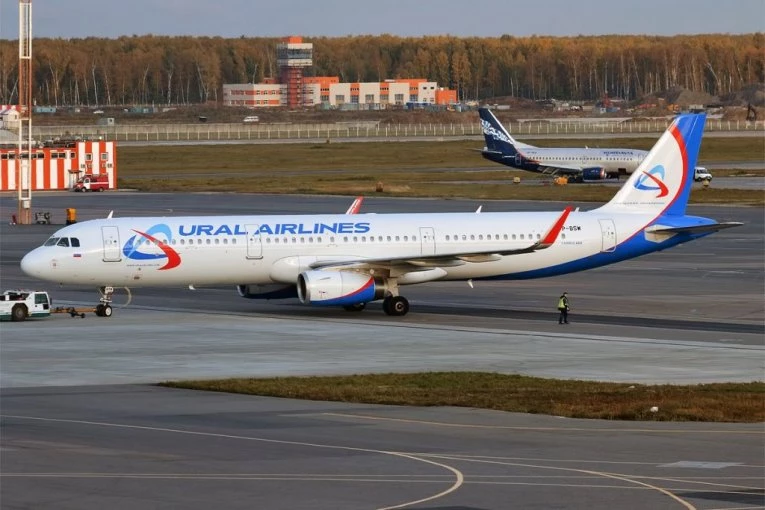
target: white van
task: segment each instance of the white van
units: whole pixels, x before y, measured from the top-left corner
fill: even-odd
[[[694,180],[697,182],[701,182],[705,180],[712,181],[713,177],[705,167],[695,167]]]
[[[259,117],[257,116],[248,116],[243,119],[244,124],[245,123],[255,123],[259,122]]]

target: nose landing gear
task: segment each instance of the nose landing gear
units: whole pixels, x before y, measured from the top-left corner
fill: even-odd
[[[99,303],[95,308],[95,314],[100,317],[104,317],[108,318],[112,316],[113,312],[113,307],[111,306],[113,294],[115,290],[114,287],[107,286],[98,288],[100,295]],[[128,297],[127,301],[124,306],[128,305],[132,299],[132,296],[128,287],[124,287]]]

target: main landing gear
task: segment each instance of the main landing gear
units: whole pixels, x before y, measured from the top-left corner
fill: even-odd
[[[384,313],[389,316],[405,316],[409,311],[410,306],[407,299],[398,293],[397,278],[388,278],[386,282],[385,295],[382,305]],[[355,304],[342,306],[346,311],[353,312],[359,312],[365,309],[366,303],[359,303]],[[377,300],[380,297],[375,296]]]
[[[383,311],[389,316],[403,316],[407,314],[409,310],[409,303],[407,299],[402,296],[395,296],[389,295],[383,299]],[[356,304],[343,306],[344,310],[351,312],[359,312],[365,309],[367,303],[358,303]]]
[[[383,299],[383,309],[386,314],[390,316],[403,316],[407,314],[409,310],[409,302],[405,297],[398,295],[395,296],[389,295]]]

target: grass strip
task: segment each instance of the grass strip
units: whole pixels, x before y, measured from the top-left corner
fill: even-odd
[[[257,171],[269,171],[337,169],[359,171],[374,169],[450,168],[477,169],[501,168],[498,164],[485,160],[478,151],[483,147],[483,139],[439,142],[375,142],[304,144],[235,144],[175,146],[119,146],[119,172],[122,177],[132,178],[152,174],[200,173],[205,174],[236,170]],[[703,161],[763,161],[765,157],[765,139],[758,137],[744,138],[708,138],[703,141],[699,160],[703,166]],[[528,142],[550,147],[586,147],[651,149],[654,139],[630,139],[570,140],[528,140]]]
[[[548,379],[518,375],[475,372],[428,372],[408,374],[382,374],[318,377],[241,378],[219,380],[163,382],[160,386],[309,400],[411,406],[454,406],[589,419],[758,423],[765,421],[765,382],[686,385],[651,385]]]

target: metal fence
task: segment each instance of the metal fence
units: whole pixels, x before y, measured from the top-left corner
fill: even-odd
[[[482,132],[478,123],[460,124],[385,124],[373,126],[367,125],[329,124],[264,124],[254,125],[206,123],[192,124],[156,124],[134,125],[33,127],[33,138],[40,140],[59,138],[77,137],[118,141],[139,142],[262,140],[361,138],[379,138],[388,139],[422,137],[463,137],[480,136]],[[617,134],[622,135],[664,132],[671,120],[652,120],[636,122],[574,122],[540,121],[516,122],[504,124],[509,132],[520,137],[526,137],[558,135],[564,136]],[[729,121],[708,119],[705,128],[706,132],[765,132],[765,121]]]

